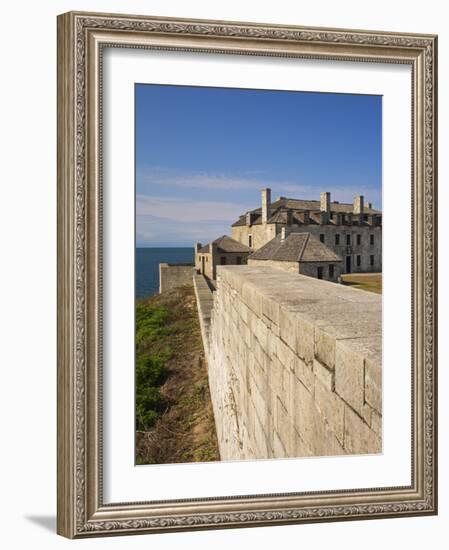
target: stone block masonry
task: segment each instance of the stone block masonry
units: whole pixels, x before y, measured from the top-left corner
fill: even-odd
[[[217,287],[212,304],[208,295],[207,332],[203,335],[208,363],[210,388],[222,460],[378,453],[382,451],[381,314],[381,299],[378,295],[301,275],[284,272],[270,267],[254,266],[220,266],[218,270]]]
[[[187,284],[192,284],[192,277],[195,272],[195,268],[193,264],[177,264],[159,263],[159,293]]]

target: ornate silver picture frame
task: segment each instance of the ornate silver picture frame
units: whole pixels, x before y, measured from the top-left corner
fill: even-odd
[[[58,533],[69,538],[97,536],[378,518],[430,515],[437,513],[437,122],[437,36],[429,35],[267,25],[262,24],[71,12],[58,17],[58,480]],[[103,153],[102,146],[103,56],[106,48],[141,49],[176,52],[269,57],[274,60],[282,58],[397,64],[408,65],[411,70],[411,197],[411,220],[412,264],[410,270],[412,290],[410,318],[412,350],[404,350],[404,360],[411,356],[411,416],[409,426],[411,433],[410,465],[411,485],[302,492],[267,493],[261,485],[260,494],[238,496],[228,495],[200,498],[154,499],[149,488],[147,500],[136,502],[104,502],[103,397]]]

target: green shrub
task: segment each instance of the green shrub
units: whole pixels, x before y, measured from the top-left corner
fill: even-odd
[[[166,363],[172,355],[172,349],[166,344],[161,347],[161,338],[167,330],[166,325],[169,318],[169,311],[164,308],[151,306],[142,302],[136,304],[136,429],[144,431],[152,428],[166,405],[166,400],[160,391],[159,386],[164,382],[167,372]]]
[[[142,355],[136,359],[136,388],[160,385],[164,381],[166,374],[166,369],[163,358],[157,356],[147,355]]]
[[[137,403],[136,410],[136,429],[142,431],[146,431],[153,427],[157,420],[159,416],[160,412],[153,409],[148,409],[145,404]]]
[[[143,303],[138,303],[136,307],[136,344],[149,343],[161,336],[164,332],[164,328],[169,316],[169,312],[167,309],[163,308],[149,306]]]

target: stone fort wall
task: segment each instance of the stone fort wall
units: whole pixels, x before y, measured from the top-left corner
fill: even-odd
[[[381,452],[382,405],[381,372],[381,296],[308,277],[259,266],[218,266],[217,290],[212,301],[206,296],[208,313],[203,320],[206,324],[209,381],[221,456],[223,460],[236,459],[272,458]]]
[[[195,268],[194,265],[182,264],[177,264],[159,263],[159,293],[169,290],[173,288],[187,284],[192,284],[192,278],[195,272]]]

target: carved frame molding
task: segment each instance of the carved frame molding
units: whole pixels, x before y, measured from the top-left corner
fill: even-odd
[[[436,359],[437,342],[436,233],[436,130],[437,36],[209,21],[71,12],[58,16],[58,533],[71,538],[99,535],[264,525],[437,514]],[[412,486],[312,493],[231,497],[138,503],[102,504],[101,378],[102,368],[102,265],[101,248],[102,226],[102,187],[101,128],[102,52],[104,47],[150,48],[212,53],[301,57],[362,62],[406,63],[412,66],[413,249],[412,254],[413,300],[413,320],[412,457]]]

